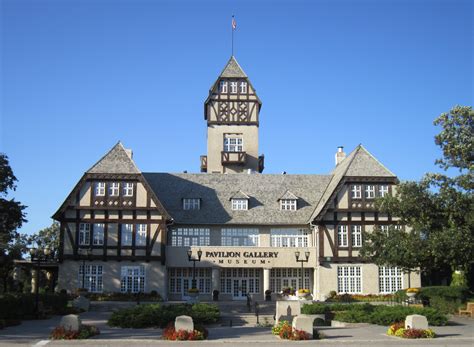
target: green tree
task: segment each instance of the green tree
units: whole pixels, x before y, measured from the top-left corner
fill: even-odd
[[[400,218],[400,223],[408,227],[403,233],[390,227],[388,234],[376,229],[373,233],[364,233],[365,243],[361,250],[361,256],[380,265],[398,266],[409,272],[415,269],[427,270],[440,269],[448,267],[453,271],[467,271],[472,264],[474,257],[474,230],[473,226],[474,214],[473,184],[474,164],[474,114],[472,107],[456,106],[448,113],[444,113],[434,120],[434,124],[442,127],[441,132],[435,136],[435,143],[440,146],[443,152],[443,157],[435,162],[446,172],[428,174],[418,182],[403,182],[397,187],[395,196],[387,196],[376,201],[376,205],[379,210]],[[450,175],[445,174],[450,171]]]
[[[37,234],[33,234],[30,238],[30,242],[37,245],[37,247],[43,249],[48,248],[51,252],[51,258],[57,259],[59,255],[59,238],[60,228],[58,222],[54,221],[51,226],[40,230]]]
[[[0,153],[0,257],[5,255],[8,249],[9,245],[18,235],[17,229],[21,227],[24,222],[26,222],[24,209],[27,207],[12,199],[7,199],[7,195],[9,191],[14,191],[16,188],[16,184],[17,180],[9,164],[8,158],[4,153]]]

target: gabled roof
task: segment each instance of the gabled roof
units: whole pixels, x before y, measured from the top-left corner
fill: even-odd
[[[232,55],[221,73],[219,77],[228,78],[247,78],[247,76],[233,55]]]
[[[319,216],[323,216],[321,212],[326,209],[332,196],[337,193],[342,186],[343,180],[346,177],[380,177],[395,178],[397,177],[367,151],[360,143],[359,145],[331,172],[332,178],[328,185],[317,206],[308,222],[312,221]]]
[[[176,224],[191,224],[212,225],[218,224],[259,225],[305,225],[315,208],[331,178],[329,175],[235,174],[181,174],[159,173],[143,173],[144,177],[166,209],[174,219]],[[282,213],[277,200],[281,196],[281,192],[289,190],[299,197],[299,209],[290,213]],[[245,211],[233,211],[229,202],[229,193],[237,191],[244,191],[249,197],[249,209]],[[194,197],[201,197],[201,209],[197,211],[183,211],[181,197],[190,195],[190,191]]]
[[[290,191],[288,189],[278,200],[278,201],[283,200],[296,200],[299,198]]]
[[[98,173],[121,174],[136,174],[140,173],[140,171],[135,164],[132,158],[131,150],[126,150],[120,141],[107,153],[95,164],[85,173]]]
[[[250,199],[250,197],[246,194],[240,190],[238,191],[233,194],[232,195],[229,199],[229,200],[236,199]]]

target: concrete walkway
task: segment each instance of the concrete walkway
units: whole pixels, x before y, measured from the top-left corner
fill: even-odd
[[[209,339],[205,341],[189,342],[171,342],[160,340],[162,329],[125,329],[108,327],[106,323],[111,312],[88,312],[80,315],[83,323],[97,326],[102,333],[94,339],[75,341],[48,341],[49,332],[59,323],[61,317],[57,316],[48,320],[24,321],[21,325],[0,330],[0,346],[22,345],[33,346],[61,346],[70,345],[127,347],[134,346],[177,346],[193,344],[198,344],[202,346],[226,343],[225,346],[245,346],[257,344],[261,346],[286,345],[291,343],[308,344],[323,346],[336,346],[344,344],[355,346],[396,346],[400,345],[407,346],[425,345],[444,346],[474,346],[474,319],[454,317],[450,320],[450,325],[442,327],[433,327],[439,338],[427,340],[403,340],[385,335],[387,327],[372,325],[366,325],[362,327],[339,328],[327,327],[318,328],[327,337],[319,341],[308,341],[292,342],[279,339],[271,334],[270,328],[238,327],[217,327],[209,328]]]

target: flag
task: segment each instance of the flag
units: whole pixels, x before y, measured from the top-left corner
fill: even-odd
[[[232,16],[232,29],[235,30],[236,28],[236,22],[234,16]]]

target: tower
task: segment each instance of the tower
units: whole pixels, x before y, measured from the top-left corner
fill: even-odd
[[[264,157],[258,155],[258,141],[259,113],[262,104],[247,76],[238,63],[232,55],[225,67],[209,91],[209,95],[204,104],[204,117],[207,122],[207,155],[201,156],[201,172],[216,173],[238,173],[250,170],[261,173],[264,168]]]

